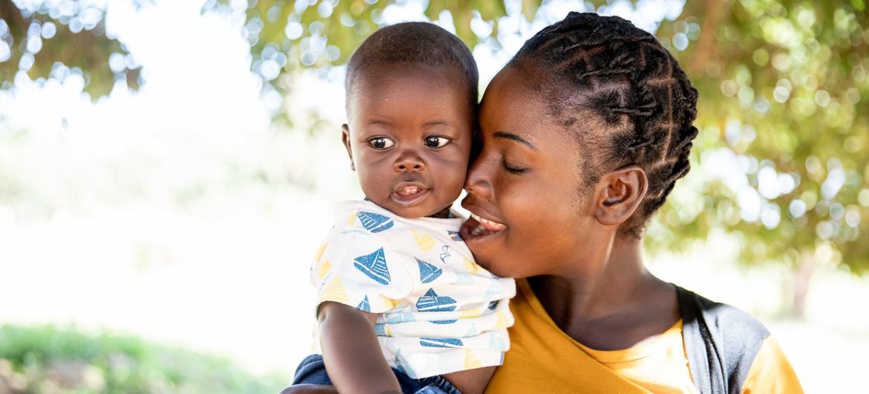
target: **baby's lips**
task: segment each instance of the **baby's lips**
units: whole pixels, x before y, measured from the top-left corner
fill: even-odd
[[[420,187],[416,186],[407,186],[397,191],[396,193],[403,195],[412,195],[418,193],[421,189]]]
[[[425,185],[419,182],[401,182],[394,188],[393,192],[402,195],[412,195],[420,192],[426,189]]]

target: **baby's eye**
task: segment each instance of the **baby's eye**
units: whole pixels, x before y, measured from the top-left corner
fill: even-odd
[[[430,148],[439,148],[444,146],[450,142],[450,140],[444,137],[434,136],[430,136],[425,139],[425,145]]]
[[[387,149],[395,145],[394,141],[388,138],[384,137],[376,137],[369,140],[368,142],[371,147],[375,149],[382,150]]]

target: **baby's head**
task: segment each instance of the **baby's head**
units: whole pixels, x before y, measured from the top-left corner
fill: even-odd
[[[410,22],[384,27],[366,39],[349,60],[345,82],[348,124],[343,125],[343,140],[351,159],[351,166],[357,172],[363,192],[374,203],[403,217],[414,218],[445,215],[462,190],[468,166],[476,115],[478,75],[476,64],[467,46],[451,33],[431,23]]]

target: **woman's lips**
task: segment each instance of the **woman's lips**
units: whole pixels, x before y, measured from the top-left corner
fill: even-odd
[[[504,230],[508,227],[501,223],[496,222],[471,213],[471,218],[468,219],[463,226],[462,231],[465,235],[478,236],[487,235],[499,232]]]

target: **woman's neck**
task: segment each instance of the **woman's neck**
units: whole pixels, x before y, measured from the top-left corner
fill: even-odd
[[[641,240],[620,238],[614,241],[607,256],[596,258],[585,258],[575,263],[576,269],[559,276],[543,276],[530,278],[529,282],[544,308],[559,328],[584,345],[601,350],[624,349],[664,332],[674,324],[679,318],[675,289],[671,284],[661,281],[646,270],[643,264]]]

